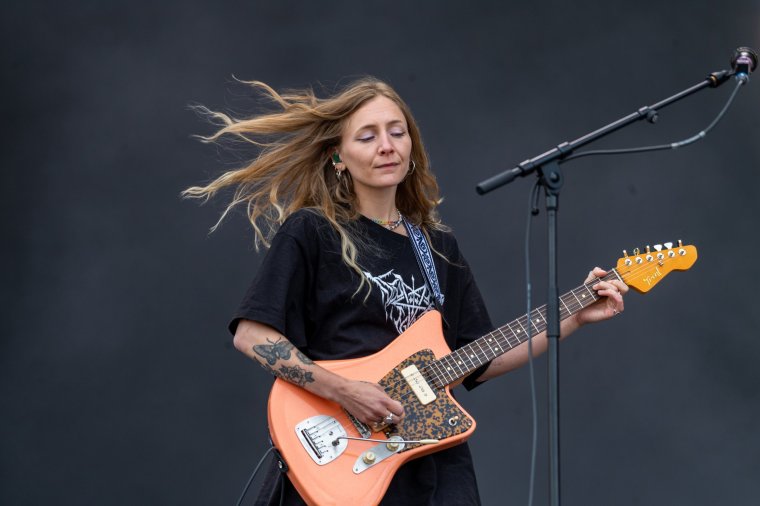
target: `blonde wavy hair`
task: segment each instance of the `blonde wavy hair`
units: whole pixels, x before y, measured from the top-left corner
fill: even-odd
[[[347,225],[359,218],[353,184],[346,170],[341,180],[337,179],[330,157],[340,144],[344,128],[350,116],[365,103],[378,96],[384,96],[396,103],[405,116],[412,145],[410,159],[416,167],[397,187],[396,206],[405,217],[425,231],[447,229],[440,222],[437,210],[440,199],[438,185],[429,167],[429,160],[417,125],[408,106],[387,83],[368,77],[351,83],[331,97],[318,98],[311,89],[290,91],[281,94],[261,81],[242,81],[275,103],[280,110],[239,120],[221,112],[212,111],[202,106],[195,108],[222,127],[210,136],[198,136],[203,142],[213,143],[229,136],[260,148],[259,156],[245,166],[228,171],[204,186],[193,186],[182,192],[183,197],[207,200],[223,189],[234,188],[233,197],[211,231],[216,229],[231,210],[245,204],[248,218],[253,228],[256,248],[269,246],[272,237],[282,223],[297,210],[309,208],[324,216],[340,236],[343,262],[361,276],[359,291],[366,280],[357,262],[357,238],[352,236]]]

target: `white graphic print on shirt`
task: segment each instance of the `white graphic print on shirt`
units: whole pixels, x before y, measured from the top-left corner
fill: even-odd
[[[412,286],[407,285],[401,276],[394,273],[393,269],[378,276],[373,276],[370,272],[363,272],[371,282],[380,289],[387,319],[393,322],[399,335],[403,332],[424,313],[432,308],[432,302],[426,283],[416,288],[414,277],[412,277]]]

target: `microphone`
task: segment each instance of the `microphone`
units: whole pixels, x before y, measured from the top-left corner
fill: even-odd
[[[735,80],[743,81],[745,84],[749,79],[749,74],[756,69],[758,61],[758,56],[750,47],[740,47],[735,50],[733,55],[730,60],[731,66],[734,71]]]

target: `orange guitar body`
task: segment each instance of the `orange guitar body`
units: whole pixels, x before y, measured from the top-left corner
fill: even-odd
[[[448,386],[434,389],[437,399],[433,402],[423,405],[407,384],[400,371],[416,361],[421,368],[426,361],[445,356],[451,352],[443,337],[440,314],[435,311],[429,311],[384,349],[372,355],[355,359],[317,362],[320,366],[346,378],[380,383],[392,397],[404,404],[405,418],[399,426],[391,426],[384,432],[372,432],[371,438],[384,440],[394,436],[405,440],[438,439],[440,443],[423,445],[406,444],[404,448],[358,474],[354,468],[366,452],[380,443],[348,440],[343,452],[334,460],[322,465],[318,464],[298,436],[297,426],[305,420],[318,415],[334,417],[351,437],[361,437],[359,431],[340,406],[281,379],[275,381],[269,397],[268,414],[270,432],[275,445],[282,455],[288,467],[288,477],[305,501],[311,505],[369,506],[380,502],[395,473],[404,462],[464,442],[475,429],[475,423],[451,396]],[[421,349],[428,353],[420,357]]]

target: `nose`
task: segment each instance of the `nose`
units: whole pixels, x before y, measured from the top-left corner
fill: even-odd
[[[391,135],[387,132],[385,132],[379,136],[379,143],[378,150],[380,154],[385,154],[392,153],[394,150]]]

